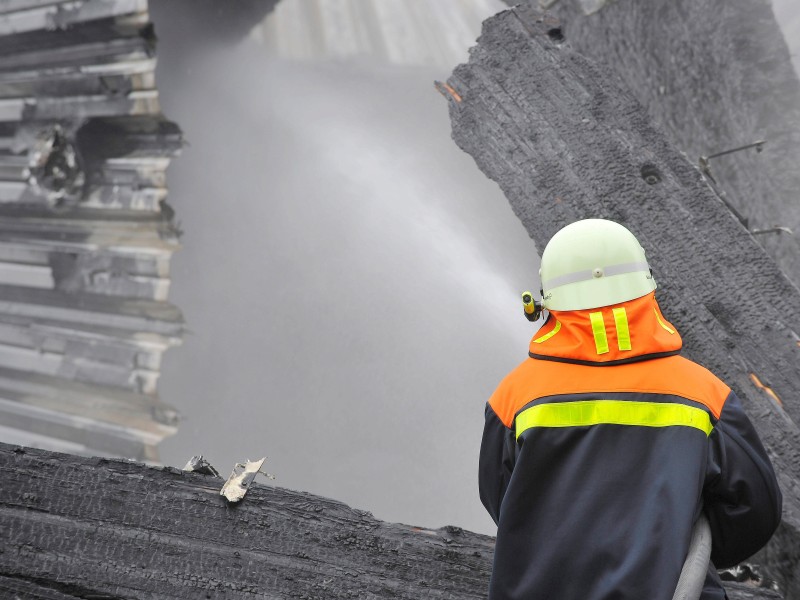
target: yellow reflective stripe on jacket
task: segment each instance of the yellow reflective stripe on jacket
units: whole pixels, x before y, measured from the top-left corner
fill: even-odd
[[[609,352],[609,348],[606,334],[604,318],[602,312],[594,312],[589,315],[595,343],[597,354],[603,354]]]
[[[533,340],[533,343],[541,343],[546,341],[556,335],[560,331],[561,327],[561,323],[558,321],[556,321],[556,324],[552,331],[538,338]]]
[[[654,307],[654,312],[657,320],[661,327],[667,331],[671,334],[675,334],[675,330],[668,326],[661,318],[658,313],[658,312]]]
[[[537,404],[523,411],[516,416],[516,435],[517,439],[524,431],[534,427],[574,427],[607,424],[652,427],[682,426],[695,428],[702,431],[708,436],[713,429],[708,413],[702,409],[682,404],[610,400],[593,400],[556,403]]]
[[[628,351],[632,349],[629,329],[626,310],[623,306],[619,308],[613,308],[613,314],[617,333],[618,345],[619,350],[624,351]]]

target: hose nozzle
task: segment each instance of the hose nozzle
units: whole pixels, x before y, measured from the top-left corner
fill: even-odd
[[[541,303],[535,300],[531,292],[527,291],[522,293],[522,299],[525,317],[532,322],[538,320],[541,315],[543,308]]]

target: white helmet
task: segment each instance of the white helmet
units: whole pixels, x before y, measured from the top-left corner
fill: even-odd
[[[566,311],[594,308],[615,304],[641,297],[656,289],[656,284],[646,259],[645,252],[634,235],[625,227],[612,221],[600,219],[586,219],[568,225],[557,232],[551,239],[543,251],[540,271],[543,299],[542,304],[545,309]]]

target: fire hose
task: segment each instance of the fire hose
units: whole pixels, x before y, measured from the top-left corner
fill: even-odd
[[[672,600],[698,600],[701,595],[710,560],[712,540],[710,526],[706,517],[701,513],[694,526],[692,533],[689,550],[682,569]]]

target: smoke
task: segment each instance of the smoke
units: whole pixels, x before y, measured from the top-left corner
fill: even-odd
[[[165,355],[160,394],[186,415],[178,434],[161,445],[163,462],[179,467],[193,454],[203,453],[223,474],[239,460],[269,455],[265,469],[277,475],[276,485],[319,493],[373,512],[378,518],[434,527],[451,524],[489,533],[494,528],[477,497],[477,461],[485,402],[505,372],[524,359],[533,329],[523,318],[518,294],[527,288],[538,289],[536,250],[502,194],[451,141],[446,102],[433,90],[433,80],[447,75],[430,69],[359,63],[299,63],[269,59],[258,45],[247,41],[234,48],[203,48],[188,57],[171,54],[171,47],[181,47],[179,26],[153,13],[160,37],[158,82],[165,114],[183,127],[190,145],[169,169],[170,200],[184,231],[184,248],[173,257],[171,301],[183,309],[192,333],[183,346]]]
[[[789,48],[795,70],[800,78],[800,5],[794,0],[772,0],[772,5],[774,14]]]
[[[452,142],[445,101],[434,92],[431,81],[448,77],[441,69],[390,66],[367,61],[305,63],[273,60],[252,40],[233,46],[204,30],[192,32],[174,1],[150,5],[160,39],[158,81],[165,113],[183,127],[191,144],[169,170],[170,200],[185,231],[184,248],[173,259],[171,300],[183,309],[192,333],[183,347],[165,355],[160,395],[180,408],[186,419],[177,435],[162,444],[164,462],[180,467],[192,454],[204,453],[223,473],[240,459],[270,456],[265,468],[279,476],[275,484],[330,496],[375,513],[379,518],[436,527],[449,523],[490,534],[494,527],[478,501],[476,473],[484,403],[501,377],[524,357],[532,329],[521,316],[519,292],[537,288],[535,249],[501,193]],[[773,2],[784,31],[797,29],[798,9],[785,0]]]

